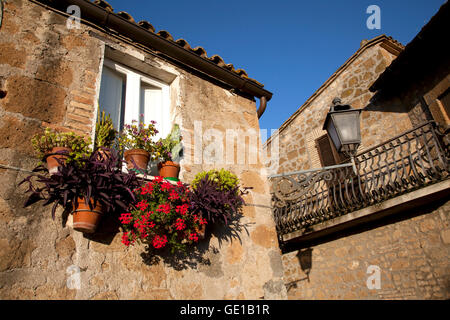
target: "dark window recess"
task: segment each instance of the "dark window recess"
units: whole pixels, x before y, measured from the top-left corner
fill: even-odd
[[[345,156],[337,151],[331,140],[327,134],[326,134],[316,139],[316,145],[319,155],[322,167],[330,166],[342,163],[346,160]]]
[[[442,105],[447,117],[450,117],[450,89],[447,89],[446,92],[439,97],[439,99]]]

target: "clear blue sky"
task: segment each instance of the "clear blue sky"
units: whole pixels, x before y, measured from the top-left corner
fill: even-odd
[[[246,70],[249,76],[264,84],[266,89],[273,93],[273,97],[269,102],[266,111],[260,120],[260,127],[268,130],[277,128],[311,96],[317,88],[359,48],[361,40],[370,39],[381,34],[391,36],[406,46],[438,10],[445,0],[358,0],[334,1],[314,0],[310,1],[296,0],[190,0],[153,1],[149,0],[107,0],[113,7],[115,12],[125,11],[131,14],[136,21],[148,20],[158,30],[167,30],[175,39],[182,38],[186,39],[192,47],[203,46],[209,55],[219,54],[225,62]],[[370,15],[365,12],[369,5],[378,5],[381,10],[381,30],[369,30],[366,26],[366,21]]]

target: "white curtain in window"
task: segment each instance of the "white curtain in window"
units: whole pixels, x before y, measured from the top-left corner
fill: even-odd
[[[101,85],[99,99],[99,112],[105,111],[105,113],[110,114],[112,120],[117,131],[121,129],[122,115],[123,94],[124,82],[125,81],[124,76],[117,72],[112,70],[107,67],[104,67],[102,73]]]
[[[163,136],[165,130],[161,127],[165,124],[165,121],[162,107],[163,103],[162,89],[148,85],[141,83],[140,98],[140,113],[144,115],[144,123],[149,124],[152,120],[156,121],[156,125],[159,132],[155,139],[158,139]]]

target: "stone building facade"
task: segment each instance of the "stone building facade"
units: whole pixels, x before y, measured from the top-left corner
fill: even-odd
[[[314,231],[299,232],[283,243],[283,263],[289,299],[448,299],[450,295],[450,233],[449,180],[445,179],[438,183],[376,204],[318,224],[316,229],[323,232],[314,238]],[[448,95],[450,84],[449,61],[439,37],[440,31],[448,28],[449,7],[447,2],[406,48],[388,36],[380,36],[368,41],[363,41],[358,51],[325,82],[280,128],[278,134],[267,141],[265,148],[270,149],[273,140],[279,138],[280,157],[277,169],[272,174],[286,173],[324,167],[331,164],[346,163],[345,159],[336,159],[335,163],[324,163],[318,140],[327,133],[322,128],[333,98],[340,97],[344,103],[361,110],[361,144],[357,153],[362,154],[367,150],[385,150],[389,144],[373,149],[376,145],[383,144],[391,139],[428,121],[437,121],[444,140],[448,138]],[[363,210],[369,211],[373,219],[362,222]],[[378,288],[371,285],[374,274],[379,276]],[[448,139],[442,144],[447,146],[445,158],[448,159]],[[396,210],[393,205],[387,210],[389,202],[395,202]],[[441,193],[430,191],[433,187]],[[329,159],[337,158],[330,155]]]
[[[278,138],[280,156],[278,161],[278,173],[322,167],[316,140],[327,133],[323,128],[324,120],[334,97],[340,97],[343,103],[349,104],[355,108],[362,109],[361,118],[361,130],[362,142],[359,150],[364,150],[408,129],[413,127],[405,109],[401,106],[382,112],[377,112],[372,106],[368,106],[369,101],[373,94],[368,90],[370,86],[401,51],[404,47],[393,39],[383,35],[368,41],[362,41],[359,49],[288,119],[280,127],[277,134],[269,138],[265,146],[270,151],[272,140]]]
[[[216,79],[206,72],[201,72],[134,39],[132,35],[124,34],[95,22],[82,9],[89,5],[112,21],[138,26],[132,17],[124,12],[117,13],[104,1],[47,1],[5,0],[0,31],[0,181],[0,299],[278,299],[287,298],[283,280],[283,267],[270,205],[269,185],[261,162],[226,162],[214,157],[207,159],[207,146],[225,144],[226,129],[259,132],[257,106],[253,95]],[[215,168],[227,168],[239,177],[242,185],[254,188],[245,196],[246,204],[241,221],[242,229],[235,235],[226,234],[218,228],[200,246],[198,252],[179,263],[167,259],[152,264],[141,255],[142,247],[125,247],[121,242],[121,233],[105,222],[94,236],[85,236],[70,227],[70,218],[66,221],[59,214],[53,222],[48,208],[38,204],[23,209],[25,187],[16,186],[38,162],[29,142],[32,136],[47,127],[93,136],[102,77],[102,67],[106,58],[155,78],[169,86],[169,124],[179,123],[185,138],[186,157],[181,163],[180,178],[188,184],[198,172]],[[192,48],[182,39],[175,41],[167,31],[154,32],[152,25],[145,21],[139,23],[139,34],[150,32],[152,37],[171,48],[175,44],[213,65],[209,67],[244,82],[245,86],[263,90],[262,85],[217,56],[208,57],[203,48]],[[81,23],[75,28],[68,28],[69,15],[65,9],[70,4],[81,5]],[[68,281],[74,269],[79,271],[80,289],[69,288]],[[229,150],[234,151],[239,147],[233,145]],[[234,152],[228,159],[238,157]]]

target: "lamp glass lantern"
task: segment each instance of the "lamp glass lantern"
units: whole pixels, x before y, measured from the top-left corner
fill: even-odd
[[[349,156],[354,156],[361,142],[360,123],[360,116],[361,110],[352,108],[350,105],[342,105],[340,98],[335,98],[329,112],[327,114],[323,129],[326,130],[330,137],[338,152],[341,152]]]

